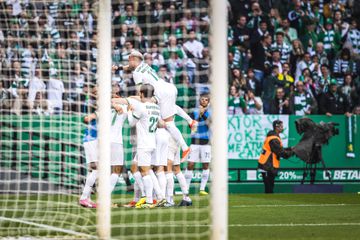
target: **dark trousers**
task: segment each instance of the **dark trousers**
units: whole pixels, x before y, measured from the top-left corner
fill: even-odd
[[[265,172],[261,172],[263,180],[265,188],[265,193],[273,193],[275,178],[276,175],[273,173],[269,171]]]

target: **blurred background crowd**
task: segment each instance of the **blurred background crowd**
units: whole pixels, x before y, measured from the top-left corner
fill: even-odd
[[[360,114],[360,82],[359,78],[360,60],[360,1],[352,0],[228,0],[228,79],[220,80],[229,83],[228,113],[232,115],[251,114],[293,114],[297,115],[318,114]],[[60,1],[0,0],[0,111],[4,114],[33,114],[46,115],[88,112],[95,101],[93,93],[96,85],[97,33],[97,13],[98,5],[96,1],[58,0]],[[156,70],[163,79],[176,85],[178,89],[178,105],[189,111],[196,106],[200,94],[210,91],[209,76],[210,72],[209,39],[210,20],[209,15],[209,2],[205,0],[166,0],[160,1],[138,0],[112,0],[112,64],[127,64],[128,57],[132,49],[140,50],[144,55],[145,61]],[[126,96],[135,94],[132,74],[120,71],[112,73],[112,91],[114,95]]]

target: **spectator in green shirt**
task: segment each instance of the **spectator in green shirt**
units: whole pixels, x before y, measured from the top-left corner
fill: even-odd
[[[182,46],[177,44],[177,40],[175,36],[173,35],[172,34],[169,38],[168,42],[168,46],[165,48],[164,48],[162,53],[165,60],[171,59],[170,58],[172,52],[176,52],[177,56],[181,59],[185,58],[186,55],[185,54],[184,49],[181,47]]]
[[[326,19],[325,28],[322,28],[322,30],[319,35],[319,41],[322,42],[323,42],[325,51],[329,54],[331,53],[332,55],[336,53],[339,50],[341,42],[341,37],[339,33],[333,29],[333,20],[330,18]]]
[[[296,84],[296,89],[294,93],[290,96],[290,105],[292,110],[291,110],[295,115],[302,116],[311,114],[315,110],[316,100],[306,91],[304,83],[302,81],[298,81]]]
[[[286,18],[284,18],[281,23],[281,28],[279,28],[275,31],[278,32],[283,32],[284,34],[284,42],[288,44],[289,45],[291,45],[294,40],[299,38],[298,37],[297,30],[294,28],[290,27],[290,23],[288,19]]]
[[[184,73],[180,75],[179,80],[179,84],[177,84],[177,89],[178,91],[176,105],[180,106],[182,108],[186,111],[188,111],[194,108],[196,104],[196,93],[195,89],[190,85],[189,77],[184,70]]]
[[[240,97],[239,88],[235,87],[236,86],[231,86],[230,89],[230,93],[228,101],[228,114],[231,115],[242,115],[246,113],[247,109],[247,107],[245,99],[241,96]]]

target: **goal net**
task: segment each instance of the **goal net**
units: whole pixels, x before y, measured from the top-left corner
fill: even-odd
[[[99,229],[102,224],[96,217],[99,207],[98,183],[99,179],[98,169],[90,162],[93,155],[99,163],[103,157],[93,152],[97,149],[97,113],[101,111],[97,102],[99,95],[99,54],[104,37],[98,34],[100,13],[98,1],[63,0],[59,1],[39,0],[13,0],[0,2],[0,149],[0,238],[25,237],[40,239],[102,238]],[[156,76],[176,86],[177,92],[176,105],[193,119],[201,122],[201,116],[211,107],[200,105],[201,98],[210,94],[210,51],[209,43],[210,27],[210,1],[158,1],[140,0],[130,1],[111,1],[111,24],[111,37],[111,55],[111,65],[122,66],[129,64],[129,57],[133,50],[139,51]],[[136,169],[132,164],[136,151],[136,129],[129,124],[126,115],[121,123],[117,122],[120,115],[126,114],[128,107],[122,104],[121,111],[112,109],[109,127],[113,130],[113,125],[120,124],[123,149],[123,164],[122,169],[113,166],[110,171],[109,182],[116,187],[108,186],[111,192],[111,222],[109,236],[114,239],[209,239],[211,234],[210,185],[215,178],[208,179],[212,172],[203,168],[205,164],[195,163],[194,170],[188,169],[187,161],[176,167],[167,167],[162,175],[158,169],[154,171],[167,204],[150,209],[139,209],[127,206],[130,202],[143,197],[136,180]],[[131,71],[108,68],[112,79],[107,79],[111,84],[111,98],[121,99],[139,94]],[[211,143],[199,137],[204,129],[190,128],[191,121],[176,115],[175,123],[187,144],[198,143],[193,139],[200,138],[202,147]],[[177,153],[174,160],[183,153],[179,144],[174,144]],[[190,183],[187,193],[179,178]],[[162,188],[163,178],[167,187],[174,180],[174,188]],[[191,202],[192,206],[178,206],[184,200]],[[197,158],[203,160],[205,153],[199,153]],[[154,191],[154,197],[160,203],[159,195]],[[201,123],[210,127],[210,120]],[[113,144],[108,139],[104,144]]]

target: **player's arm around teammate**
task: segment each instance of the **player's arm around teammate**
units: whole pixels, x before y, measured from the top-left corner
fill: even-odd
[[[153,69],[143,61],[144,59],[143,55],[139,51],[133,50],[129,56],[128,62],[129,62],[127,66],[113,66],[113,70],[128,70],[133,72],[133,79],[136,85],[149,84],[154,87],[155,91],[155,96],[160,107],[161,117],[166,123],[166,129],[174,139],[178,142],[181,147],[183,151],[182,155],[182,159],[186,158],[190,152],[190,149],[187,145],[181,133],[174,123],[174,116],[176,113],[176,101],[177,91],[176,87],[172,84],[166,82],[158,76],[154,69]]]

